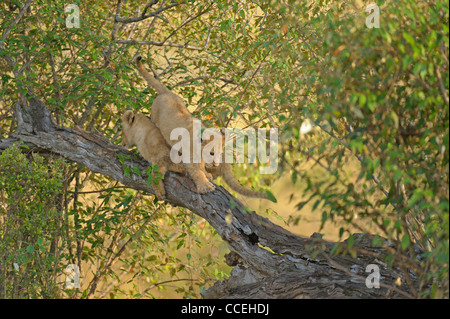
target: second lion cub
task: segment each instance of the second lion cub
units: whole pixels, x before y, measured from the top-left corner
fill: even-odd
[[[142,157],[159,167],[159,172],[164,176],[167,170],[183,174],[186,172],[184,166],[181,164],[175,164],[170,159],[170,150],[159,130],[145,114],[135,114],[130,109],[121,116],[122,126],[122,145],[129,147],[135,144]],[[162,180],[156,185],[153,181],[152,185],[156,195],[159,200],[165,200],[165,188]]]

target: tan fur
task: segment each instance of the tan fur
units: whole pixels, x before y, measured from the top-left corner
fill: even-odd
[[[206,169],[211,175],[214,180],[220,176],[228,185],[231,189],[242,195],[249,197],[258,198],[269,199],[267,194],[248,189],[242,186],[235,178],[233,174],[231,169],[231,165],[227,163],[222,163],[218,166],[213,166],[207,164]]]
[[[122,145],[129,147],[135,145],[142,156],[153,164],[159,166],[159,172],[164,176],[167,170],[180,173],[185,174],[186,170],[182,164],[175,164],[170,159],[170,148],[166,143],[164,138],[161,134],[159,129],[155,126],[149,118],[143,114],[134,114],[130,109],[121,116],[122,124]],[[159,200],[163,200],[165,197],[165,188],[162,180],[160,180],[158,184],[153,183],[152,186]]]
[[[129,147],[136,145],[139,151],[144,158],[150,162],[159,166],[161,174],[164,175],[167,170],[183,174],[187,173],[183,164],[175,164],[170,159],[170,147],[165,141],[159,130],[151,121],[148,117],[142,114],[135,114],[129,110],[122,115],[122,145]],[[229,185],[231,189],[247,197],[264,198],[268,198],[266,194],[244,188],[233,176],[230,164],[224,163],[218,164],[213,163],[205,165],[207,178],[212,181],[220,176]],[[165,190],[162,180],[159,185],[153,184],[156,196],[162,201],[165,197]]]
[[[156,90],[158,94],[153,103],[151,109],[151,120],[160,130],[162,135],[170,147],[174,145],[178,142],[170,140],[170,135],[173,129],[178,128],[186,128],[190,134],[191,140],[191,158],[190,163],[184,163],[186,170],[193,180],[199,193],[206,193],[214,190],[216,186],[208,180],[209,175],[205,169],[204,162],[198,163],[193,163],[193,122],[194,118],[190,113],[186,107],[184,101],[151,75],[143,66],[141,62],[141,57],[137,57],[136,62],[138,71],[145,80]],[[204,140],[205,144],[209,142]]]

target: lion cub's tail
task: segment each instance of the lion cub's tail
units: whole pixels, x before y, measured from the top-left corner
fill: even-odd
[[[228,185],[231,189],[243,195],[248,197],[259,198],[268,199],[270,200],[267,194],[248,189],[242,186],[234,177],[231,170],[231,166],[229,164],[223,163],[223,167],[222,176],[224,180]]]
[[[164,85],[159,81],[152,76],[144,67],[141,62],[142,58],[143,57],[139,56],[136,58],[136,62],[137,68],[142,77],[147,81],[149,85],[153,87],[159,95],[160,94],[170,92],[170,90]]]

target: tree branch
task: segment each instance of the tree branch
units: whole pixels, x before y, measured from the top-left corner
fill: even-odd
[[[174,3],[165,7],[157,9],[157,10],[151,13],[147,14],[145,14],[145,13],[151,5],[147,4],[142,14],[139,16],[127,19],[121,18],[119,14],[116,14],[115,19],[116,22],[125,23],[131,23],[141,21],[151,17],[158,17],[159,14],[164,11],[176,6],[187,3],[185,2],[187,1],[183,1],[175,3]]]
[[[334,245],[316,238],[306,238],[295,235],[254,212],[249,212],[245,206],[222,187],[218,186],[215,191],[201,195],[195,192],[195,185],[190,178],[169,171],[164,179],[167,201],[173,205],[185,207],[206,220],[229,245],[230,252],[226,259],[227,263],[235,267],[227,280],[216,284],[202,293],[205,298],[235,297],[276,298],[292,298],[296,297],[319,298],[383,298],[389,293],[391,297],[403,297],[410,292],[405,285],[401,287],[404,294],[386,287],[393,286],[398,277],[396,269],[389,269],[385,266],[381,267],[384,288],[370,289],[362,282],[349,275],[348,271],[364,276],[367,265],[374,262],[373,254],[359,254],[355,260],[347,255],[333,257],[332,261],[344,268],[338,270],[321,252],[329,253]],[[97,133],[88,132],[76,127],[71,129],[56,126],[44,104],[33,96],[34,107],[23,108],[23,121],[33,128],[33,131],[17,131],[9,138],[0,140],[0,151],[21,140],[31,151],[56,154],[86,167],[93,172],[108,176],[134,189],[154,193],[147,185],[146,169],[149,164],[146,160],[119,146],[111,144],[106,138]],[[124,173],[123,164],[139,169],[140,173],[129,176]],[[384,250],[380,249],[376,254],[382,258]],[[416,277],[412,276],[412,280],[416,283]],[[122,165],[119,153],[124,160]],[[373,251],[372,247],[363,247]]]
[[[137,44],[146,45],[165,46],[181,48],[196,50],[203,50],[204,48],[205,47],[194,46],[186,44],[182,44],[174,43],[168,41],[162,42],[152,41],[132,40],[117,40],[117,43],[124,44]]]

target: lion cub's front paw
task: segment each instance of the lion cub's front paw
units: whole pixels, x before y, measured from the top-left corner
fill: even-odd
[[[215,189],[215,185],[208,181],[209,182],[202,183],[201,185],[197,185],[197,192],[202,194],[210,192],[214,190]]]
[[[166,199],[166,194],[164,185],[162,180],[160,180],[158,185],[157,186],[154,182],[153,186],[155,194],[156,198],[157,196],[158,201],[165,201]]]

